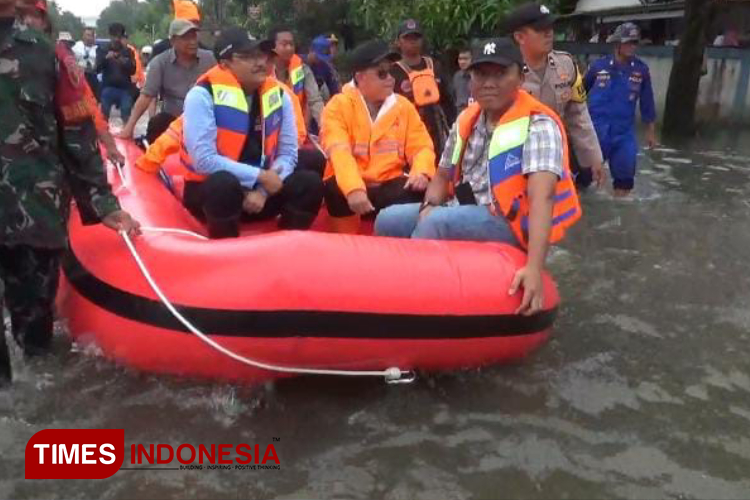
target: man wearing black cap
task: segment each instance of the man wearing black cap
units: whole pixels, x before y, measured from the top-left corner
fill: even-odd
[[[397,64],[393,65],[392,74],[395,80],[395,91],[410,100],[417,108],[422,119],[426,126],[434,144],[435,150],[438,154],[442,152],[450,127],[455,119],[456,113],[451,91],[448,85],[449,79],[444,76],[436,66],[432,58],[423,56],[424,37],[419,23],[412,19],[407,19],[399,26],[397,43],[402,59]]]
[[[132,85],[131,76],[137,71],[132,51],[125,45],[125,27],[120,23],[112,23],[109,27],[110,43],[107,47],[97,52],[96,72],[102,74],[101,104],[103,113],[108,120],[112,105],[118,105],[124,122],[128,121],[133,106]]]
[[[578,170],[577,183],[583,188],[591,184],[592,177],[599,187],[603,183],[602,154],[594,127],[586,105],[586,97],[581,76],[573,58],[569,53],[553,50],[553,25],[556,19],[547,6],[538,3],[530,2],[520,6],[510,13],[506,19],[506,30],[519,46],[525,62],[525,76],[523,88],[546,105],[555,110],[562,119],[567,129],[572,146],[574,171]],[[575,160],[580,164],[580,169],[576,168]]]
[[[577,221],[581,212],[568,164],[568,151],[564,126],[555,112],[521,89],[523,60],[517,46],[508,38],[494,38],[475,45],[470,68],[472,94],[476,100],[459,117],[451,132],[436,175],[429,186],[423,203],[393,207],[381,212],[376,221],[375,232],[379,235],[396,237],[500,242],[515,245],[527,251],[528,259],[525,267],[516,272],[510,291],[511,296],[521,288],[525,290],[517,314],[531,315],[542,309],[542,272],[549,245],[560,240],[567,228]]]
[[[238,237],[240,220],[251,221],[273,218],[280,214],[279,227],[291,229],[308,229],[312,224],[322,203],[322,181],[317,173],[297,169],[298,147],[293,103],[275,79],[268,76],[268,59],[273,50],[272,42],[251,40],[242,28],[229,28],[221,34],[215,46],[215,56],[220,63],[201,77],[186,96],[181,161],[186,167],[183,203],[191,213],[208,224],[209,235],[213,238]]]
[[[321,141],[330,158],[325,173],[325,197],[333,231],[343,233],[357,233],[360,217],[394,204],[420,202],[435,170],[435,154],[430,137],[413,104],[393,91],[394,81],[390,73],[392,63],[399,57],[383,41],[375,40],[360,45],[351,54],[353,81],[345,86],[341,93],[333,97],[324,110]]]

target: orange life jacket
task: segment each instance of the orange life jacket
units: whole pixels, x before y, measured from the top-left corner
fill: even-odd
[[[235,161],[239,161],[246,142],[250,125],[250,109],[244,91],[232,73],[218,66],[216,66],[198,79],[197,85],[207,89],[212,96],[217,129],[217,152]],[[282,117],[283,91],[274,78],[267,78],[259,90],[261,124],[263,141],[260,167],[264,168],[272,163],[276,155]],[[185,147],[183,139],[180,154],[180,160],[185,169],[184,176],[186,180],[201,181],[206,177],[194,171],[192,160]]]
[[[184,19],[192,21],[200,21],[200,16],[199,9],[195,3],[189,0],[173,0],[173,6],[175,13],[175,19]]]
[[[305,90],[305,76],[302,59],[296,54],[291,57],[288,69],[289,79],[286,83],[293,91],[297,97],[303,110],[306,109],[307,102]]]
[[[561,132],[564,151],[563,158],[563,176],[558,180],[555,190],[552,226],[549,241],[554,243],[562,239],[567,228],[571,226],[581,217],[582,213],[578,198],[569,167],[569,154],[565,129],[557,114],[524,91],[519,91],[516,101],[500,120],[493,133],[489,148],[488,173],[493,196],[493,211],[505,217],[521,245],[525,248],[528,243],[528,228],[529,206],[527,190],[527,179],[522,170],[524,147],[528,134],[531,118],[534,114],[544,114],[555,120]],[[451,160],[454,186],[462,181],[461,166],[465,149],[472,132],[481,112],[479,105],[475,103],[469,106],[459,117],[457,123],[458,136]]]
[[[128,44],[127,46],[130,50],[133,56],[135,65],[136,66],[135,73],[131,76],[131,80],[133,84],[137,84],[138,88],[142,88],[145,83],[145,74],[143,66],[138,50],[132,45]]]
[[[183,116],[181,115],[169,125],[168,129],[151,144],[150,144],[145,153],[136,160],[136,167],[148,173],[159,173],[162,166],[168,157],[172,155],[180,152],[182,142],[183,122]]]
[[[400,66],[408,76],[414,97],[414,103],[419,107],[438,103],[440,100],[440,93],[434,70],[434,64],[431,58],[425,56],[426,68],[418,71],[413,69],[401,61],[396,63]]]

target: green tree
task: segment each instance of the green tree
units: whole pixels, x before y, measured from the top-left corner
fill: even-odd
[[[114,0],[102,12],[97,23],[97,29],[102,37],[106,37],[109,25],[117,21],[124,25],[129,35],[131,43],[138,47],[151,43],[158,38],[163,38],[167,36],[168,28],[172,18],[171,5],[171,0],[150,0],[146,1],[130,0]]]
[[[69,11],[61,11],[60,7],[54,2],[50,2],[48,9],[50,20],[54,28],[58,32],[70,32],[75,40],[79,40],[82,36],[85,26],[83,22],[80,18]]]
[[[666,100],[662,133],[666,140],[678,140],[692,137],[696,132],[695,112],[704,54],[704,48],[706,44],[706,31],[711,19],[712,9],[711,0],[687,0],[685,12],[685,29],[682,34],[670,76]]]

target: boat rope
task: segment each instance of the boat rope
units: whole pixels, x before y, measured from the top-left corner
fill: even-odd
[[[140,229],[143,232],[165,233],[178,234],[192,237],[203,240],[210,240],[207,236],[191,231],[182,229],[172,228],[155,227],[145,226],[141,226]]]
[[[383,377],[388,384],[407,384],[413,382],[416,378],[415,372],[411,370],[403,370],[394,366],[383,371],[361,371],[317,369],[281,366],[260,362],[238,354],[224,347],[203,333],[181,314],[164,294],[156,282],[136,249],[132,240],[126,232],[120,230],[120,234],[144,277],[153,291],[159,298],[163,304],[178,321],[203,342],[219,352],[232,359],[243,364],[264,370],[294,374],[356,377]],[[168,232],[190,233],[189,231],[173,230],[165,228],[148,228]],[[193,235],[205,238],[201,235],[192,232]]]

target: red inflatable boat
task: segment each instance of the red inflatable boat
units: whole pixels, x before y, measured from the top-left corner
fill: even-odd
[[[159,178],[131,167],[140,152],[133,144],[121,144],[130,159],[124,170],[125,183],[110,171],[110,179],[122,205],[147,228],[184,229],[184,233],[151,229],[133,241],[135,249],[166,297],[187,320],[214,342],[239,356],[286,367],[343,370],[382,370],[392,367],[430,371],[459,369],[515,360],[528,354],[548,338],[560,299],[552,279],[545,274],[545,311],[528,318],[514,314],[522,295],[508,296],[511,278],[526,259],[520,251],[506,245],[437,241],[424,241],[330,234],[320,231],[277,231],[272,223],[247,226],[241,238],[210,241],[189,233],[206,234],[202,225],[190,216]],[[175,318],[151,287],[122,238],[100,225],[83,227],[76,212],[70,219],[70,252],[64,261],[59,308],[77,342],[96,344],[107,358],[142,371],[255,383],[289,374],[242,364],[204,342]]]

